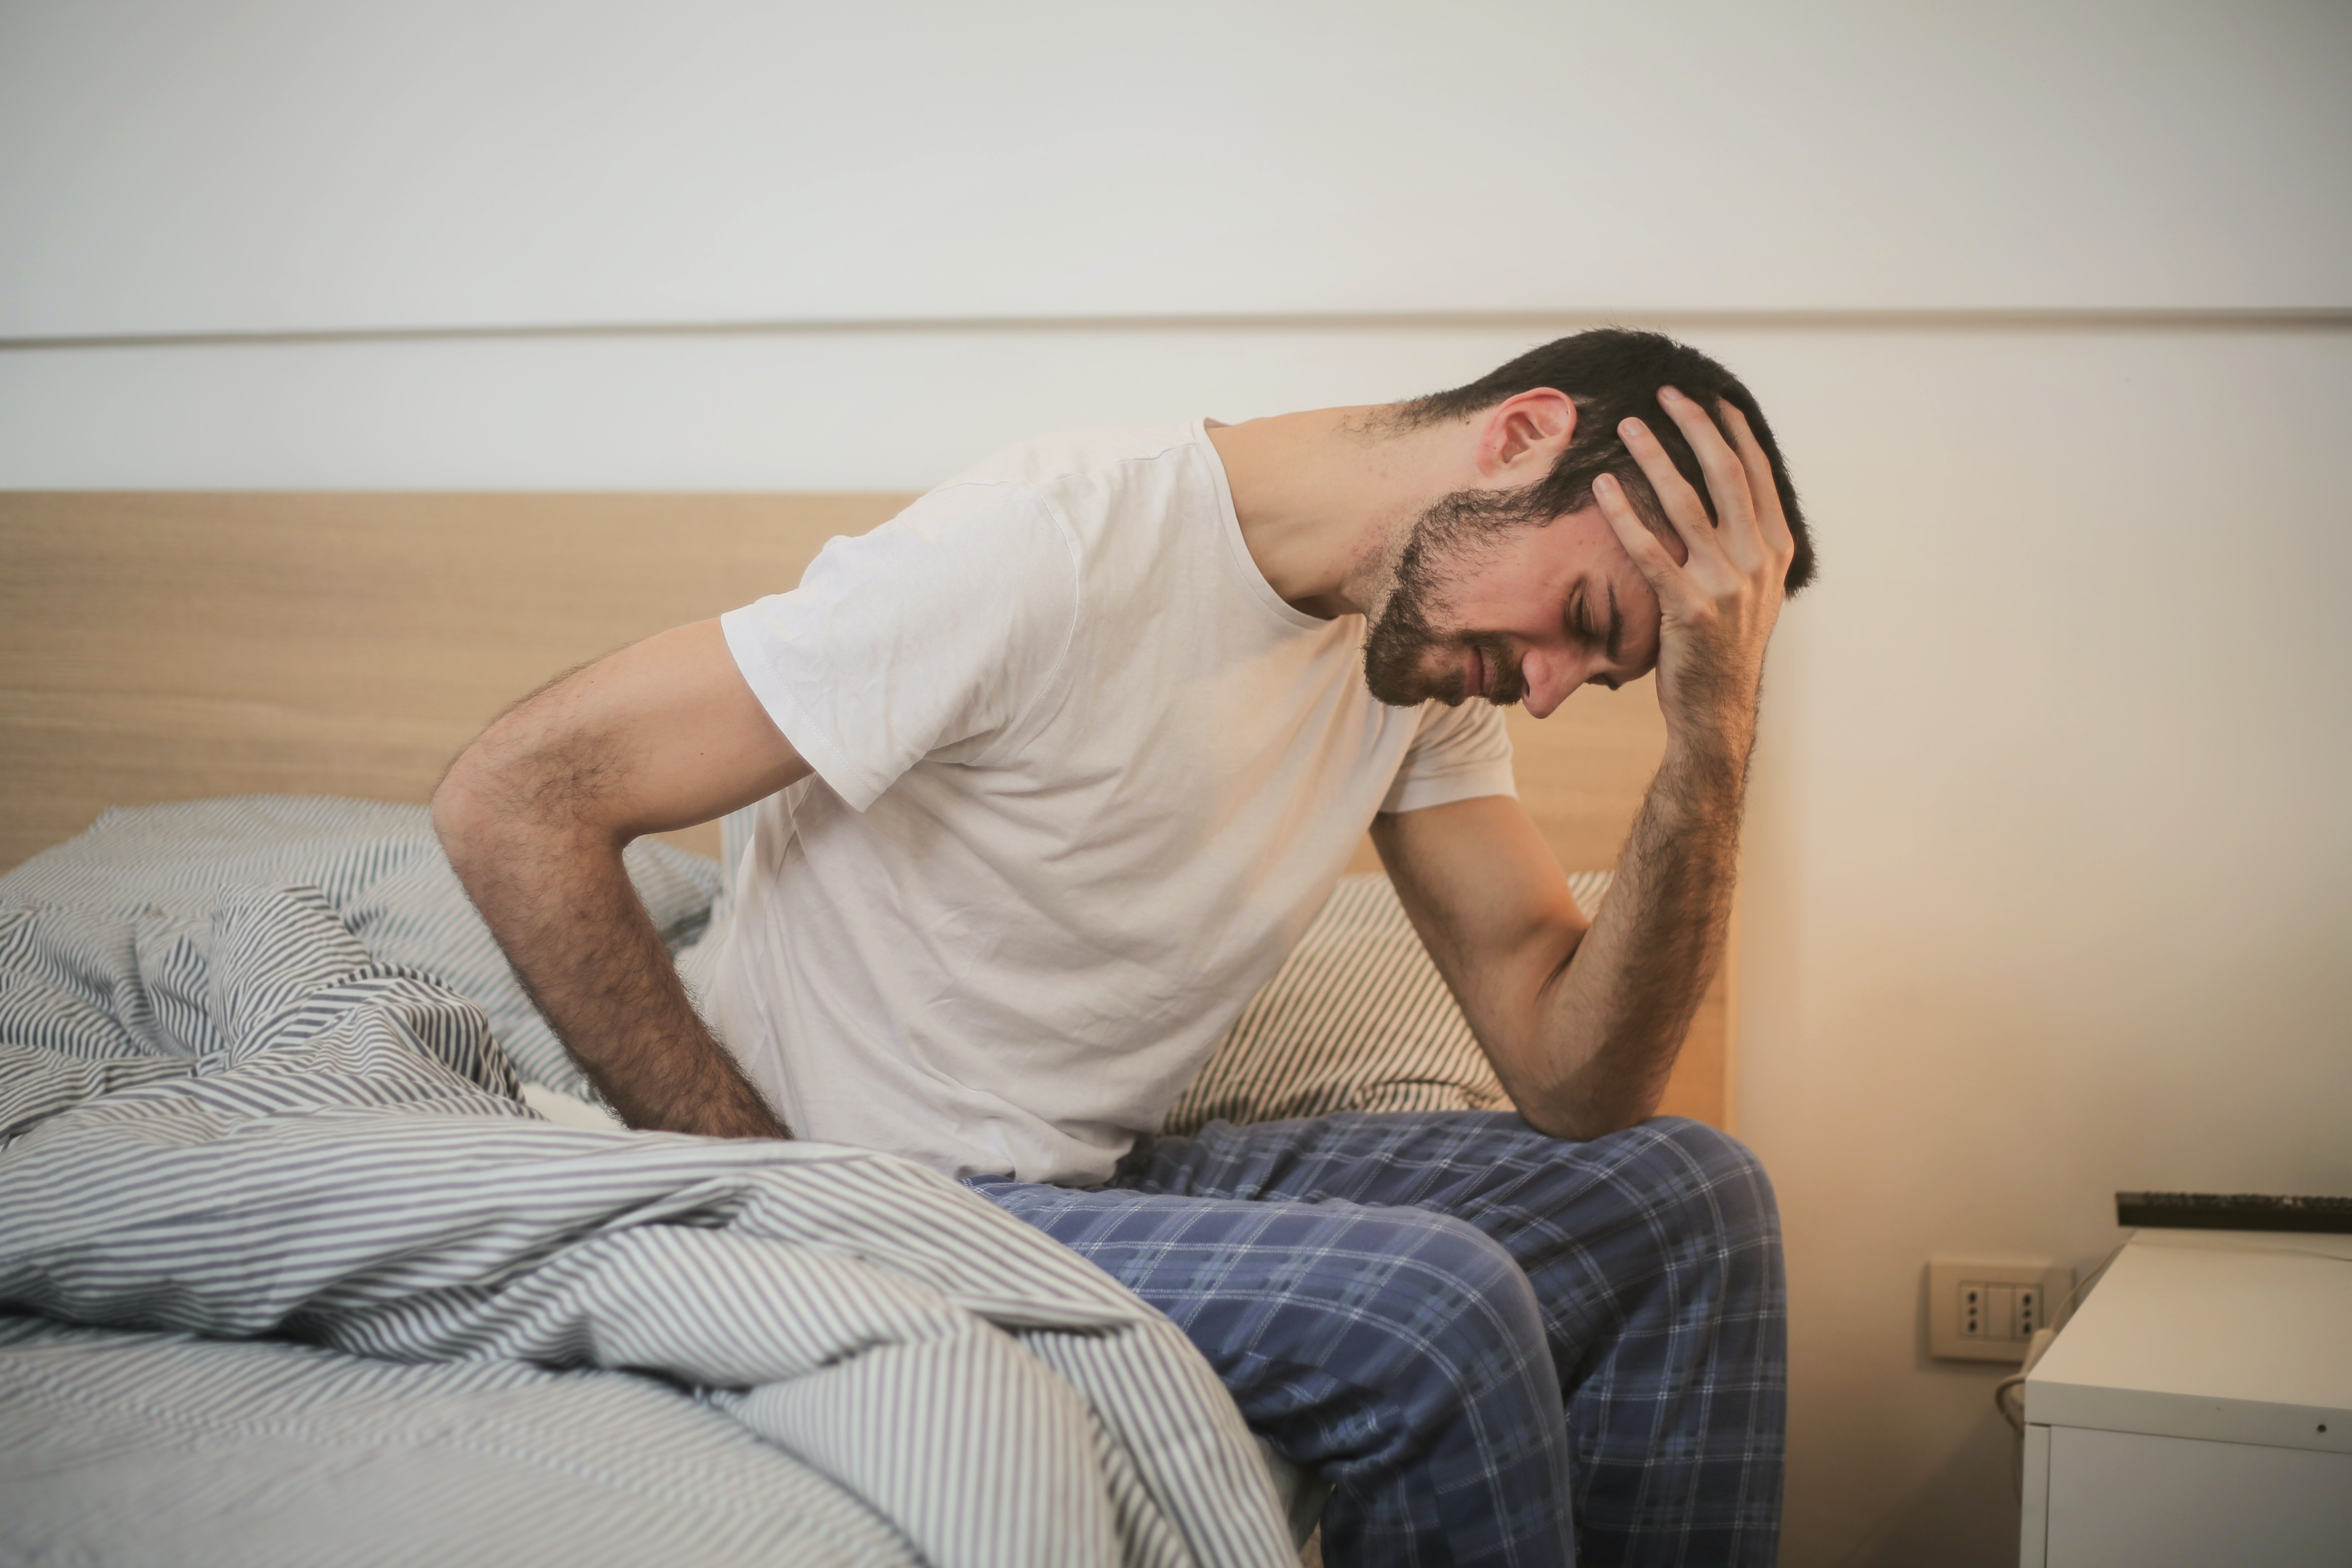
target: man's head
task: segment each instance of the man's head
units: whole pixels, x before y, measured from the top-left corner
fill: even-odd
[[[1598,510],[1592,486],[1602,474],[1612,475],[1638,515],[1679,555],[1682,548],[1657,494],[1617,431],[1624,418],[1640,418],[1714,515],[1699,458],[1657,397],[1661,387],[1675,386],[1721,425],[1718,403],[1738,408],[1769,461],[1796,547],[1784,586],[1792,595],[1811,580],[1815,562],[1807,527],[1769,426],[1746,386],[1713,359],[1658,333],[1604,328],[1560,339],[1524,354],[1475,382],[1389,408],[1382,423],[1407,432],[1451,423],[1477,427],[1527,395],[1549,391],[1559,430],[1547,469],[1512,489],[1463,489],[1440,498],[1417,517],[1393,557],[1391,590],[1376,614],[1366,644],[1367,684],[1380,700],[1408,706],[1433,698],[1451,703],[1482,693],[1499,704],[1527,700],[1547,711],[1582,679],[1613,686],[1644,673],[1656,662],[1658,626],[1656,600]],[[1532,680],[1521,667],[1532,627],[1590,648],[1590,658],[1549,660]],[[1547,399],[1527,402],[1540,420]]]

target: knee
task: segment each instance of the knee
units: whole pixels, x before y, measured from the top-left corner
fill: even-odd
[[[1507,1248],[1468,1221],[1428,1211],[1409,1211],[1399,1216],[1391,1240],[1397,1263],[1385,1307],[1396,1329],[1427,1361],[1431,1371],[1453,1383],[1483,1384],[1545,1352],[1544,1315],[1528,1276]]]
[[[1747,1146],[1714,1127],[1679,1117],[1663,1116],[1587,1142],[1556,1144],[1549,1155],[1559,1176],[1562,1206],[1549,1215],[1552,1230],[1589,1249],[1604,1235],[1622,1237],[1627,1246],[1637,1237],[1677,1258],[1757,1251],[1778,1253],[1779,1222],[1772,1187],[1759,1160]]]
[[[1756,1216],[1768,1224],[1777,1224],[1777,1205],[1770,1182],[1759,1157],[1742,1142],[1713,1126],[1678,1117],[1659,1117],[1646,1125],[1684,1168],[1685,1182],[1695,1189],[1717,1195],[1724,1205]]]
[[[1772,1185],[1759,1160],[1744,1143],[1716,1128],[1680,1117],[1660,1117],[1628,1131],[1642,1138],[1636,1179],[1676,1252],[1728,1258],[1745,1255],[1778,1260],[1780,1222]]]
[[[1426,1369],[1488,1360],[1501,1348],[1542,1343],[1542,1317],[1528,1276],[1509,1252],[1468,1221],[1427,1209],[1336,1207],[1352,1211],[1337,1228],[1328,1210],[1295,1249],[1266,1249],[1275,1263],[1255,1292],[1267,1319],[1250,1329],[1249,1337],[1262,1352],[1327,1365],[1344,1376],[1390,1380],[1407,1365]]]
[[[1497,1315],[1506,1315],[1528,1290],[1525,1274],[1507,1249],[1467,1220],[1439,1213],[1413,1212],[1410,1218],[1412,1254],[1444,1294],[1461,1303],[1480,1305]]]
[[[1252,1353],[1274,1363],[1277,1373],[1244,1406],[1254,1425],[1273,1431],[1286,1451],[1359,1498],[1383,1478],[1415,1476],[1442,1453],[1551,1457],[1565,1434],[1560,1380],[1533,1285],[1514,1257],[1470,1223],[1434,1212],[1400,1208],[1369,1212],[1316,1262],[1286,1297],[1284,1316],[1297,1332],[1252,1335]]]

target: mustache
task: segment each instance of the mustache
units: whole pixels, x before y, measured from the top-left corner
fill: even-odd
[[[1486,698],[1494,705],[1508,707],[1519,703],[1526,697],[1527,682],[1519,661],[1501,637],[1480,633],[1467,636],[1464,641],[1478,652],[1485,661],[1488,673]]]

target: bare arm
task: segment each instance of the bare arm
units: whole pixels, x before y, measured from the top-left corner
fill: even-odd
[[[1535,1127],[1556,1135],[1589,1139],[1653,1115],[1682,1041],[1723,949],[1735,878],[1738,840],[1763,658],[1794,547],[1764,456],[1736,410],[1725,411],[1738,449],[1727,446],[1695,404],[1673,395],[1664,400],[1700,456],[1720,521],[1719,529],[1647,432],[1631,422],[1624,434],[1690,552],[1678,564],[1608,480],[1595,495],[1622,544],[1657,592],[1664,616],[1658,679],[1669,740],[1598,921],[1588,928],[1548,850],[1516,800],[1480,798],[1380,819],[1373,836],[1401,895],[1514,1102]]]
[[[812,770],[768,718],[737,668],[715,620],[669,630],[572,673],[500,716],[454,763],[433,797],[433,822],[464,885],[532,996],[593,1081],[630,1125],[722,1136],[787,1137],[789,1133],[692,1010],[667,950],[627,878],[621,856],[634,837],[708,821],[804,778]]]

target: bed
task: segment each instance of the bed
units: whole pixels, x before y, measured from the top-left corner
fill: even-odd
[[[890,496],[70,495],[0,497],[0,985],[13,1058],[0,1130],[0,1211],[14,1218],[0,1264],[0,1555],[299,1563],[331,1538],[343,1560],[686,1561],[1245,1563],[1285,1560],[1314,1503],[1304,1478],[1271,1475],[1199,1364],[1106,1281],[959,1205],[969,1194],[884,1157],[813,1149],[751,1171],[724,1147],[614,1130],[506,971],[439,858],[420,805],[448,756],[505,702],[572,663],[790,584],[827,536],[873,526],[904,501]],[[1251,1005],[1168,1121],[1505,1103],[1367,848],[1305,941]],[[1542,727],[1513,716],[1522,795],[1588,906],[1597,900],[1663,736],[1642,687],[1584,696]],[[694,987],[724,911],[717,824],[633,847],[631,872]],[[1727,1124],[1728,963],[1685,1044],[1665,1109]],[[852,1303],[846,1319],[776,1309],[813,1300]],[[1002,1419],[1006,1386],[1035,1419]]]

